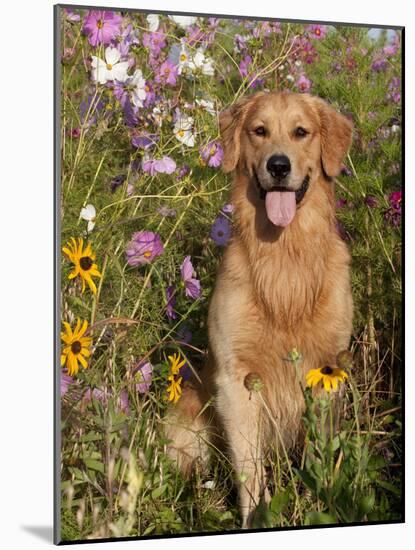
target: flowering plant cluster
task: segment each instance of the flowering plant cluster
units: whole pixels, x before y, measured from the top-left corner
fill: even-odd
[[[184,531],[195,528],[177,510],[168,463],[161,458],[157,419],[162,419],[166,406],[174,407],[182,397],[187,378],[196,377],[207,356],[206,312],[218,263],[233,234],[236,213],[229,200],[230,178],[222,172],[223,152],[218,129],[218,113],[244,95],[261,91],[283,90],[320,95],[354,121],[354,143],[336,185],[336,224],[353,255],[352,280],[355,305],[355,340],[365,343],[361,359],[367,383],[370,372],[381,374],[380,394],[388,390],[394,396],[399,378],[399,329],[401,228],[404,205],[401,164],[401,113],[400,33],[341,26],[122,12],[111,10],[61,9],[62,174],[61,180],[62,280],[61,387],[63,431],[63,473],[67,510],[72,510],[71,495],[76,492],[77,511],[68,513],[67,525],[78,525],[80,537],[88,535],[97,513],[94,506],[106,494],[109,522],[95,526],[95,536],[130,535],[133,523],[138,534]],[[114,521],[113,510],[128,510],[122,485],[133,478],[130,458],[116,462],[125,447],[136,451],[152,501],[171,498],[175,503],[152,510],[147,519]],[[332,390],[350,383],[344,370],[331,365],[316,366],[301,383]],[[87,478],[90,497],[82,505]],[[81,520],[87,506],[90,522]],[[301,516],[300,509],[289,517]],[[238,522],[232,518],[230,529]]]

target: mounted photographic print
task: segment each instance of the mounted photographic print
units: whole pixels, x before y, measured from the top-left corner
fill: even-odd
[[[403,481],[404,467],[402,400],[403,378],[402,242],[403,205],[402,116],[403,29],[219,15],[155,13],[124,9],[55,6],[55,187],[56,209],[55,542],[61,544],[95,540],[135,539],[283,529],[404,522]]]

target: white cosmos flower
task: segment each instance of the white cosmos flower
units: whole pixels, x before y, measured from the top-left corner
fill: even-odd
[[[180,114],[177,119],[174,125],[173,132],[176,138],[182,143],[192,148],[195,144],[195,137],[192,130],[194,119],[189,116]]]
[[[198,17],[184,16],[170,16],[168,17],[176,23],[176,24],[185,29],[189,26],[194,24],[196,22],[197,18]]]
[[[86,221],[88,221],[87,231],[90,232],[92,231],[95,225],[96,211],[95,207],[91,204],[87,204],[86,206],[82,208],[80,214],[80,218]]]
[[[196,104],[203,108],[205,110],[210,114],[212,115],[216,115],[216,111],[214,106],[214,102],[210,100],[206,100],[204,99],[200,100],[196,99]]]
[[[92,56],[92,76],[93,80],[101,84],[104,84],[109,81],[117,80],[124,83],[128,76],[127,72],[129,64],[128,61],[124,62],[120,62],[121,55],[117,48],[109,46],[105,50],[105,61],[95,56]]]
[[[136,107],[143,107],[143,102],[146,97],[147,93],[145,88],[146,86],[146,81],[143,77],[141,69],[137,69],[134,73],[130,82],[129,81],[129,85],[133,86],[132,94],[131,98],[133,103]]]
[[[191,57],[184,43],[179,44],[174,44],[170,50],[169,59],[178,69],[178,74],[182,74],[183,71],[189,71],[191,72],[195,65],[192,62]]]
[[[149,27],[150,32],[156,32],[159,26],[159,16],[156,14],[149,14],[146,19],[149,25],[148,29]]]
[[[214,74],[213,60],[210,58],[206,58],[203,51],[200,47],[193,56],[192,63],[193,67],[201,70],[203,74],[209,76],[213,76]]]

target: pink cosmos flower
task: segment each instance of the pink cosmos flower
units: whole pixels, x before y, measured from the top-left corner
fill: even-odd
[[[149,49],[152,56],[156,57],[160,54],[162,50],[166,45],[165,34],[161,29],[156,32],[144,33],[142,36],[142,42],[143,46]]]
[[[200,150],[200,154],[202,159],[204,163],[211,167],[218,167],[221,165],[224,155],[222,147],[219,142],[213,141],[204,146]]]
[[[195,299],[199,298],[201,294],[201,290],[200,281],[193,276],[195,276],[195,272],[192,264],[189,255],[185,257],[185,258],[180,268],[181,272],[182,279],[185,285],[185,292],[186,296]]]
[[[109,45],[120,33],[120,26],[122,22],[122,17],[111,11],[103,11],[91,10],[85,18],[82,31],[88,36],[89,43],[94,47],[98,46],[100,44]]]
[[[132,266],[136,266],[150,263],[158,256],[162,254],[164,250],[163,244],[159,235],[150,231],[141,231],[133,234],[132,239],[128,244],[126,249],[127,263]]]
[[[327,27],[324,25],[316,24],[312,24],[307,27],[307,30],[311,37],[320,40],[324,38],[326,36],[327,32]]]
[[[155,78],[155,82],[162,84],[167,84],[172,86],[176,85],[178,73],[178,67],[173,64],[170,60],[165,60],[157,70]]]
[[[142,167],[143,171],[150,174],[152,177],[158,173],[163,173],[172,174],[176,169],[176,164],[174,160],[167,156],[166,156],[158,160],[154,159],[150,159],[142,162]]]
[[[311,82],[303,73],[303,76],[302,74],[298,80],[297,79],[296,85],[298,89],[301,93],[305,93],[309,91],[311,88]]]

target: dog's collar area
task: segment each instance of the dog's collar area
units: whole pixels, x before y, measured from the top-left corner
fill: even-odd
[[[304,179],[302,184],[300,188],[295,191],[296,199],[296,203],[299,204],[302,200],[309,187],[310,177],[308,174]],[[255,171],[255,176],[257,185],[259,190],[259,195],[261,200],[265,200],[267,192],[261,185],[257,175]],[[285,192],[289,190],[283,189],[277,189]]]

